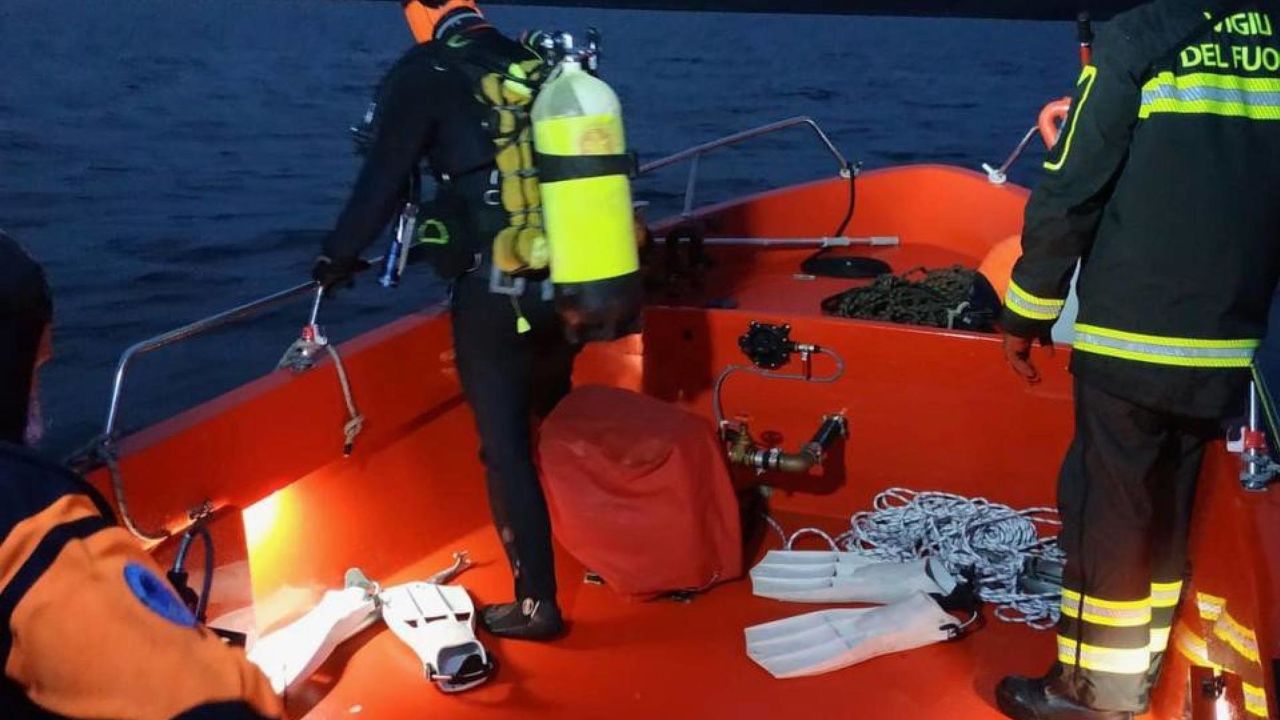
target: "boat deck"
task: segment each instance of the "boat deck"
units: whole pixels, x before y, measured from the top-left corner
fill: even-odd
[[[386,628],[376,625],[344,646],[309,683],[287,698],[292,715],[313,718],[669,717],[997,718],[990,689],[1003,673],[1043,671],[1052,650],[1053,634],[993,621],[962,641],[929,647],[814,678],[776,681],[745,656],[744,627],[820,608],[755,598],[746,579],[725,584],[686,604],[670,601],[632,602],[603,587],[583,583],[581,566],[558,547],[561,602],[570,626],[565,638],[550,644],[504,641],[481,635],[501,667],[490,684],[461,695],[445,696],[424,679],[413,655]],[[509,599],[510,577],[487,515],[479,468],[460,438],[469,437],[470,411],[458,404],[421,431],[355,465],[336,464],[303,479],[247,513],[255,589],[261,597],[260,612],[274,604],[270,597],[304,597],[323,578],[338,582],[346,566],[357,565],[387,584],[422,578],[448,565],[451,551],[467,549],[478,564],[459,579],[479,604]],[[840,529],[840,520],[784,515],[778,519],[791,529],[816,522],[830,530]]]
[[[145,527],[184,528],[192,508],[214,507],[219,563],[212,617],[251,605],[259,629],[269,630],[308,610],[354,566],[386,585],[422,579],[447,566],[454,550],[467,550],[479,565],[459,578],[479,605],[510,600],[510,575],[489,519],[475,432],[459,387],[448,318],[428,313],[398,320],[343,345],[343,355],[366,425],[350,458],[339,457],[341,429],[348,419],[328,360],[303,375],[279,371],[122,441],[122,466],[135,519]],[[1044,380],[1031,387],[1007,370],[996,336],[823,317],[820,302],[857,281],[802,276],[799,263],[813,250],[714,251],[713,264],[700,278],[680,277],[677,292],[651,298],[643,334],[586,348],[575,369],[575,384],[601,383],[637,390],[710,418],[717,378],[725,368],[745,362],[737,341],[752,322],[790,323],[794,340],[823,347],[827,355],[813,358],[812,378],[841,376],[818,387],[741,373],[722,385],[725,415],[744,421],[771,446],[796,448],[833,412],[847,416],[850,436],[831,450],[822,475],[746,478],[770,486],[774,514],[789,530],[812,523],[837,532],[880,491],[893,487],[960,493],[1024,508],[1052,504],[1057,468],[1073,429],[1068,350],[1038,357]],[[415,656],[388,631],[376,625],[343,646],[320,672],[286,698],[292,718],[706,717],[965,718],[996,718],[991,689],[1005,673],[1042,673],[1053,655],[1054,635],[992,620],[959,642],[931,646],[813,678],[777,681],[745,656],[745,627],[821,608],[754,598],[745,579],[724,584],[689,603],[627,601],[605,587],[583,584],[583,567],[559,549],[560,600],[571,629],[566,637],[549,645],[484,639],[501,666],[491,683],[463,695],[443,696],[423,676]],[[955,168],[916,166],[864,174],[851,236],[897,235],[902,245],[861,251],[885,260],[899,273],[915,267],[977,266],[992,246],[1019,228],[1026,192]],[[1219,446],[1210,457],[1204,517],[1241,516],[1242,523],[1201,522],[1192,561],[1213,593],[1228,594],[1260,634],[1275,623],[1252,598],[1274,597],[1276,507],[1268,495],[1242,493],[1238,461]],[[822,238],[847,209],[847,184],[838,179],[766,194],[700,214],[708,237]],[[1268,585],[1252,594],[1233,576],[1243,557]],[[1174,679],[1161,717],[1180,717],[1185,676]],[[100,470],[90,478],[108,493],[111,480]],[[777,541],[769,536],[752,550],[754,558]],[[156,550],[162,562],[174,541]]]

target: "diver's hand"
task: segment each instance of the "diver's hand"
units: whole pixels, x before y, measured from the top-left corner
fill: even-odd
[[[327,295],[331,295],[337,288],[351,288],[354,284],[354,278],[357,273],[369,267],[369,262],[359,258],[342,258],[334,259],[321,254],[317,259],[312,269],[312,278],[324,288]]]
[[[1020,337],[1006,332],[1003,336],[1003,348],[1006,360],[1014,371],[1029,383],[1034,384],[1039,382],[1041,378],[1040,373],[1031,359],[1032,339]]]

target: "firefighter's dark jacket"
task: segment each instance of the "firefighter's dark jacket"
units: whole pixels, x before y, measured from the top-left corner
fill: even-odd
[[[1113,18],[1098,35],[1094,64],[1085,68],[1078,82],[1071,111],[1026,210],[1022,256],[1014,268],[1003,315],[1005,330],[1023,337],[1044,337],[1061,311],[1077,261],[1081,261],[1077,290],[1080,303],[1071,366],[1077,377],[1146,407],[1202,417],[1223,416],[1243,403],[1251,358],[1267,325],[1268,308],[1280,274],[1280,1],[1262,0],[1253,3],[1158,0]]]
[[[5,669],[0,681],[0,716],[6,719],[107,718],[122,720],[259,720],[281,716],[280,702],[264,676],[240,653],[194,622],[152,559],[125,530],[115,524],[110,509],[92,487],[75,475],[23,448],[0,442],[0,661]]]

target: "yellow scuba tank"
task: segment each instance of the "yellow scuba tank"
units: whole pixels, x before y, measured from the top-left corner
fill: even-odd
[[[543,229],[549,246],[551,279],[556,289],[557,307],[572,331],[583,339],[611,339],[630,330],[639,313],[642,290],[634,228],[630,181],[634,160],[627,154],[620,103],[612,88],[583,69],[580,58],[571,53],[561,60],[538,92],[530,113],[541,203]]]

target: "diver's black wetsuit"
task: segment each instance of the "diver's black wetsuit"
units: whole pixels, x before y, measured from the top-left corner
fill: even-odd
[[[510,62],[531,58],[530,51],[478,21],[407,52],[385,76],[377,94],[375,134],[351,197],[323,249],[335,265],[351,262],[381,233],[403,201],[409,178],[423,159],[441,182],[436,205],[451,214],[451,241],[433,260],[442,277],[453,279],[452,316],[457,361],[465,394],[475,414],[493,517],[514,571],[516,598],[554,602],[556,589],[548,512],[532,456],[530,415],[544,416],[568,390],[576,348],[567,342],[552,303],[543,299],[541,283],[531,283],[520,297],[490,292],[490,248],[493,236],[508,223],[501,205],[485,203],[497,195],[493,140],[484,127],[490,111],[477,100],[472,82],[455,65],[459,44],[469,40],[465,49]],[[518,332],[516,304],[532,329]]]

